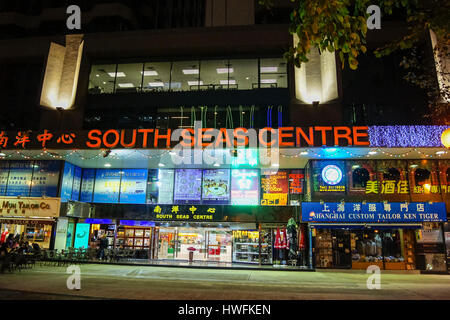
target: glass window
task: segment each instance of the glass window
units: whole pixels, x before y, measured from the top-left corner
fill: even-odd
[[[287,71],[286,65],[287,65],[285,60],[281,58],[268,58],[260,60],[260,88],[287,88]]]
[[[171,62],[146,62],[144,66],[144,71],[140,71],[143,72],[143,92],[154,91],[168,91],[170,88],[170,80]]]
[[[238,59],[234,60],[230,60],[230,68],[232,68],[233,72],[230,72],[230,89],[247,90],[254,89],[258,88],[258,79],[257,66],[258,64],[257,59]]]
[[[172,77],[170,87],[172,91],[186,91],[199,90],[204,83],[200,78],[200,71],[199,60],[195,61],[187,61],[173,62],[172,73]]]
[[[440,193],[437,168],[437,164],[435,161],[425,160],[411,160],[409,163],[410,181],[412,188],[413,194],[436,194]]]
[[[378,187],[376,179],[375,161],[368,161],[348,161],[348,170],[351,174],[349,176],[349,184],[350,190],[355,191],[361,191],[365,190],[366,193],[374,192],[373,188],[375,183],[377,189]],[[368,181],[375,181],[374,183],[370,183],[368,187]]]
[[[143,71],[143,63],[133,64],[119,64],[117,70],[115,88],[115,92],[120,93],[124,92],[129,93],[133,93],[137,92],[141,90]]]
[[[89,93],[93,94],[114,93],[114,84],[116,68],[116,64],[109,64],[107,65],[93,65],[91,70],[89,82]]]
[[[229,60],[201,60],[201,79],[204,83],[200,87],[200,89],[205,90],[228,89],[228,77],[233,75],[233,68],[229,67]],[[230,81],[230,84],[233,85],[234,81]]]

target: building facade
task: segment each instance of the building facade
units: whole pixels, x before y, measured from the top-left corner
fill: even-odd
[[[2,96],[6,107],[1,119],[0,162],[1,233],[16,233],[49,249],[98,247],[98,240],[105,235],[111,249],[133,250],[135,259],[187,261],[191,253],[194,261],[300,266],[304,268],[365,268],[374,263],[383,269],[447,271],[450,156],[442,138],[450,127],[431,117],[422,117],[426,112],[426,93],[404,83],[396,66],[401,55],[380,59],[369,56],[362,58],[359,71],[341,70],[335,54],[312,52],[310,62],[297,69],[282,57],[294,40],[287,30],[289,2],[281,3],[271,15],[249,1],[175,1],[133,5],[120,1],[91,1],[83,7],[82,33],[65,35],[64,7],[2,7],[0,21],[3,28],[0,53]],[[376,47],[401,33],[399,26],[387,24],[383,31],[370,33],[368,47]],[[422,43],[433,55],[428,37]],[[7,20],[12,14],[22,19]]]

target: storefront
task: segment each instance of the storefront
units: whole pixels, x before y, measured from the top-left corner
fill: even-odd
[[[20,197],[0,197],[0,220],[1,242],[5,241],[9,235],[13,235],[16,240],[28,241],[29,244],[36,243],[42,248],[50,248],[51,246],[56,220],[59,216],[60,208],[60,198],[32,198],[28,197],[24,198]]]
[[[425,269],[421,261],[424,257],[423,247],[424,237],[431,224],[438,234],[442,229],[442,222],[447,221],[445,203],[403,203],[389,202],[379,203],[375,202],[347,203],[329,203],[303,202],[302,207],[302,222],[308,222],[311,230],[313,259],[316,268],[342,268],[365,269],[370,265],[376,265],[385,270],[404,270]],[[438,268],[438,262],[433,262],[434,265]],[[437,243],[440,239],[434,239]]]

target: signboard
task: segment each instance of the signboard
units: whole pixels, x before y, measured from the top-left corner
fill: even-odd
[[[219,206],[193,205],[155,205],[157,206],[152,206],[148,209],[154,214],[152,218],[156,220],[175,221],[179,220],[194,221],[207,221],[220,220],[222,217],[222,208]]]
[[[446,212],[445,203],[441,202],[427,203],[418,202],[408,203],[401,203],[397,202],[387,203],[378,202],[374,203],[334,203],[302,202],[302,221],[305,222],[404,222],[435,222],[446,221]]]
[[[230,169],[204,169],[203,172],[202,198],[204,204],[228,204],[230,200]]]
[[[195,203],[199,203],[201,199],[202,173],[202,169],[176,169],[175,174],[174,202],[175,203],[188,203],[186,202]]]
[[[231,205],[259,205],[259,183],[258,170],[246,169],[231,169]]]
[[[71,200],[76,201],[80,200],[79,199],[81,183],[82,175],[82,169],[79,167],[75,166],[74,169],[73,183]]]
[[[305,178],[303,169],[299,169],[295,170],[291,170],[289,174],[289,193],[292,194],[303,194],[303,190],[304,182]]]
[[[6,196],[29,196],[30,187],[32,176],[32,161],[14,161],[10,163],[10,167],[8,179],[8,183],[6,192]]]
[[[322,192],[345,192],[346,186],[344,164],[342,161],[316,161],[314,169],[315,175],[314,183],[315,185],[315,191]]]
[[[93,202],[104,203],[118,203],[119,197],[121,174],[119,169],[97,169],[96,173],[96,177],[94,191],[94,197]]]
[[[263,170],[261,173],[261,186],[262,194],[261,205],[287,205],[287,201],[288,197],[289,187],[287,175],[287,171],[281,170]]]
[[[94,181],[95,181],[96,170],[94,169],[83,169],[81,188],[80,197],[80,201],[85,202],[92,202],[93,200]]]
[[[65,202],[71,199],[72,195],[73,180],[74,174],[75,166],[67,162],[65,162],[63,171],[63,175],[61,187],[61,202]]]
[[[2,197],[0,200],[0,217],[58,217],[60,212],[60,198],[45,198],[47,199],[24,197],[19,199],[16,197]]]
[[[171,204],[173,203],[174,183],[174,170],[172,169],[159,169],[158,174],[158,187],[159,185],[158,202],[160,204]]]
[[[398,181],[394,180],[372,181],[368,180],[366,183],[366,187],[365,192],[367,194],[409,194],[409,186],[407,180],[402,180]]]
[[[8,179],[9,171],[9,162],[7,161],[0,161],[0,196],[4,196],[6,191]]]
[[[30,193],[30,197],[40,197],[44,196],[51,197],[58,197],[58,192],[59,174],[61,166],[61,161],[35,161],[33,167],[33,173],[31,189]]]
[[[124,169],[123,172],[122,179],[120,187],[120,203],[146,203],[146,192],[148,173],[148,169]]]
[[[87,248],[88,246],[90,230],[90,224],[84,223],[77,223],[76,226],[75,237],[74,244],[74,248]]]

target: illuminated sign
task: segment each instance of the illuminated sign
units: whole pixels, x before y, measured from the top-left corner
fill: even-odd
[[[395,222],[434,222],[447,221],[445,203],[441,202],[426,203],[420,202],[400,202],[384,203],[380,202],[368,203],[330,203],[308,202],[302,202],[302,221],[305,222]]]
[[[175,174],[174,203],[185,203],[189,202],[193,203],[199,203],[201,199],[202,173],[202,169],[176,169]]]
[[[330,185],[335,185],[342,181],[342,172],[339,167],[338,167],[334,165],[328,165],[322,169],[322,178],[324,182]]]
[[[304,174],[304,170],[302,169],[295,169],[297,170],[292,170],[290,174],[289,175],[289,193],[292,194],[303,194],[303,186],[305,177]]]
[[[259,205],[259,195],[258,170],[244,169],[232,169],[231,188],[231,203],[234,205]]]
[[[153,205],[148,207],[152,215],[153,220],[175,221],[205,221],[220,220],[222,217],[222,208],[217,206],[197,205],[159,205],[153,206]]]
[[[204,169],[203,172],[202,197],[203,203],[216,204],[228,204],[230,199],[230,169]]]
[[[261,205],[287,205],[288,192],[289,190],[287,175],[287,172],[282,170],[264,170],[261,174],[261,186],[262,194]]]

